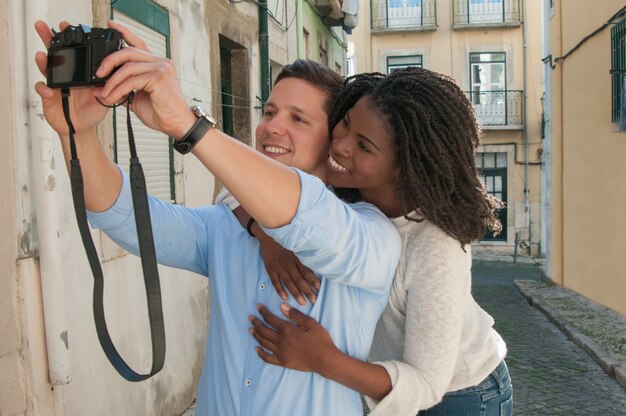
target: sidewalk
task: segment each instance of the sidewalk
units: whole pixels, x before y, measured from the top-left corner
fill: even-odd
[[[626,318],[605,307],[598,305],[583,297],[567,289],[558,287],[548,280],[515,280],[514,284],[534,307],[538,309],[577,345],[588,353],[604,370],[608,374],[615,378],[622,387],[626,390]]]

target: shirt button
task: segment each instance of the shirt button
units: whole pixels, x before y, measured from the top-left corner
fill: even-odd
[[[250,386],[252,384],[252,380],[248,379],[247,380],[246,378],[245,383],[246,386]]]
[[[261,290],[265,289],[266,285],[263,283],[262,282],[259,286],[260,290]]]

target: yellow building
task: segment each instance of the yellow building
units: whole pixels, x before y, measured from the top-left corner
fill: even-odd
[[[362,22],[348,39],[355,45],[351,65],[356,73],[375,71],[386,73],[407,66],[419,66],[452,76],[471,99],[484,134],[477,158],[477,164],[483,175],[488,191],[507,203],[507,208],[500,213],[504,231],[498,236],[488,236],[473,248],[475,252],[488,252],[537,256],[541,251],[541,112],[542,76],[541,51],[541,2],[518,0],[361,0],[360,6]]]
[[[546,135],[544,153],[546,163],[542,180],[545,191],[544,211],[549,218],[546,222],[547,273],[554,281],[626,316],[626,187],[623,182],[626,177],[626,129],[624,77],[626,73],[626,8],[623,0],[605,0],[600,2],[545,0],[545,47]]]

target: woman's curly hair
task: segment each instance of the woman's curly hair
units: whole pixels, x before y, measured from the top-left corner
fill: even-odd
[[[474,155],[479,142],[480,132],[471,103],[452,78],[422,68],[407,68],[398,70],[387,76],[377,73],[361,74],[348,78],[329,118],[329,125],[331,131],[360,98],[367,96],[390,126],[395,134],[395,147],[401,170],[398,193],[400,204],[407,219],[418,222],[427,219],[464,245],[483,238],[487,229],[497,234],[501,231],[501,225],[495,212],[505,204],[486,192],[476,170]],[[338,195],[353,201],[358,195],[354,190],[338,189]]]

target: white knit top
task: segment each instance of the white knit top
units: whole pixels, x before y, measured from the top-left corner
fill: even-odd
[[[418,411],[430,408],[439,402],[446,393],[477,385],[493,371],[506,354],[506,345],[497,332],[492,328],[493,320],[474,300],[471,293],[471,252],[469,246],[463,251],[459,242],[447,235],[439,228],[427,220],[420,223],[413,222],[402,217],[392,220],[400,232],[402,243],[402,253],[396,272],[387,306],[378,323],[369,359],[384,367],[390,376],[394,388],[382,401],[378,402],[366,397],[366,401],[372,411],[371,416],[388,416],[416,415]]]

